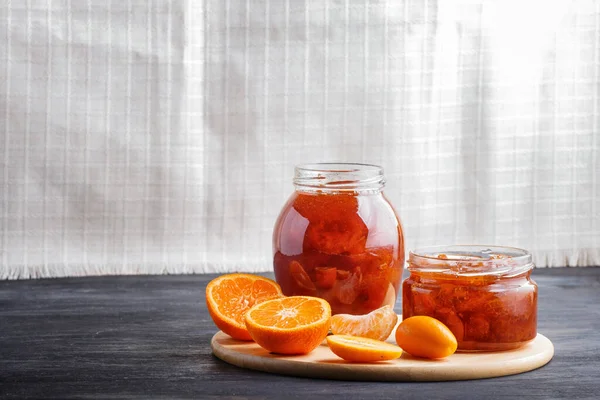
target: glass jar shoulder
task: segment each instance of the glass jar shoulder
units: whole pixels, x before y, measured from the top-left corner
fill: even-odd
[[[398,247],[399,237],[403,234],[398,216],[389,202],[381,192],[372,194],[340,193],[314,193],[294,192],[283,207],[275,225],[273,240],[275,248],[286,247],[291,239],[297,242],[307,240],[309,246],[325,247],[324,252],[345,253],[351,254],[363,251],[367,248],[394,245]],[[283,243],[281,239],[286,239],[287,243]],[[310,243],[315,240],[320,243]],[[326,235],[330,240],[325,240]]]

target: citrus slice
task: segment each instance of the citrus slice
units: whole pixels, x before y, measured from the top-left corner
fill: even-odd
[[[336,282],[338,283],[333,289],[336,296],[337,300],[343,304],[347,305],[351,305],[356,299],[359,296],[361,287],[362,277],[361,267],[356,267],[349,275],[346,279]]]
[[[247,330],[243,319],[245,314],[252,306],[263,301],[282,296],[281,288],[276,282],[264,277],[249,274],[235,273],[220,276],[208,283],[206,290],[206,303],[210,315],[217,327],[233,338],[241,340],[253,340]]]
[[[315,284],[320,288],[325,289],[329,289],[333,287],[336,282],[337,278],[337,269],[334,267],[316,267],[315,270],[316,281]]]
[[[445,325],[437,319],[427,316],[414,316],[403,320],[396,330],[396,341],[398,345],[408,353],[414,356],[433,359],[442,358],[446,357],[454,353],[457,348],[457,341],[451,330]]]
[[[388,304],[365,315],[335,314],[331,319],[331,330],[334,335],[343,334],[374,339],[382,341],[387,339],[391,333],[398,320],[398,316]]]
[[[300,290],[304,294],[313,294],[316,292],[316,288],[314,284],[311,280],[308,274],[301,264],[296,261],[292,261],[289,266],[289,271],[290,275]]]
[[[306,296],[292,296],[266,301],[256,305],[249,310],[245,317],[246,326],[253,340],[262,347],[271,352],[282,354],[307,354],[317,347],[327,336],[330,324],[331,310],[329,303],[321,298]]]
[[[401,348],[392,344],[377,340],[349,335],[332,335],[327,337],[328,344],[333,353],[345,360],[355,362],[373,362],[390,360],[399,358],[403,352]]]

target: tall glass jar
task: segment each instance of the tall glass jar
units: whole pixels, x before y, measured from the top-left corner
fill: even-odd
[[[522,249],[494,246],[442,246],[418,249],[410,252],[408,268],[410,275],[403,283],[403,319],[416,315],[427,315],[438,319],[448,326],[457,338],[459,351],[496,351],[517,348],[534,339],[537,333],[537,301],[538,289],[536,284],[531,278],[531,273],[534,266],[530,253]]]
[[[330,303],[333,313],[365,314],[386,304],[393,306],[397,296],[405,258],[403,232],[398,216],[382,192],[385,182],[382,168],[377,165],[332,163],[302,164],[295,168],[294,184],[295,190],[281,211],[275,225],[273,237],[274,267],[275,276],[285,295],[309,295],[324,298]]]

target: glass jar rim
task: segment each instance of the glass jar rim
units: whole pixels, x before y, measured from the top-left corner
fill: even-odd
[[[323,163],[309,163],[296,165],[293,183],[297,189],[312,191],[351,192],[380,191],[385,185],[385,179],[382,167],[374,164],[353,163],[340,163],[327,162]]]
[[[445,245],[443,246],[432,246],[415,249],[409,252],[408,269],[410,271],[470,277],[477,276],[502,276],[507,277],[520,275],[530,270],[534,267],[531,253],[523,249],[514,247],[487,245]]]

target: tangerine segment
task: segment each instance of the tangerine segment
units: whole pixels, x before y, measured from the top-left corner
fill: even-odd
[[[333,353],[345,360],[355,362],[371,362],[391,360],[399,358],[402,353],[402,349],[392,344],[377,340],[349,335],[332,335],[327,337],[328,344]]]
[[[281,288],[275,281],[259,276],[249,274],[235,273],[220,276],[208,283],[206,290],[206,303],[210,315],[217,327],[233,338],[241,340],[253,340],[245,327],[244,315],[251,307],[263,301],[282,296]]]
[[[331,319],[331,332],[336,335],[343,334],[374,339],[382,341],[388,338],[397,322],[398,316],[388,304],[365,315],[360,315],[340,314],[334,315]]]
[[[315,270],[316,281],[316,285],[320,288],[325,289],[331,289],[335,285],[337,278],[337,268],[333,267],[316,267]]]
[[[398,327],[396,331],[396,341],[399,346],[408,353],[414,356],[433,359],[444,358],[454,353],[457,348],[457,342],[456,338],[450,329],[437,319],[427,316],[414,316],[404,320]]]
[[[253,340],[262,347],[271,352],[282,354],[306,354],[312,351],[324,340],[328,333],[330,324],[331,310],[329,303],[323,299],[309,296],[292,296],[265,301],[256,305],[247,312],[245,318],[246,327]]]
[[[289,266],[289,270],[290,274],[294,281],[297,285],[300,290],[307,293],[303,294],[314,294],[316,288],[314,284],[311,280],[308,274],[299,262],[295,261],[292,261]]]

